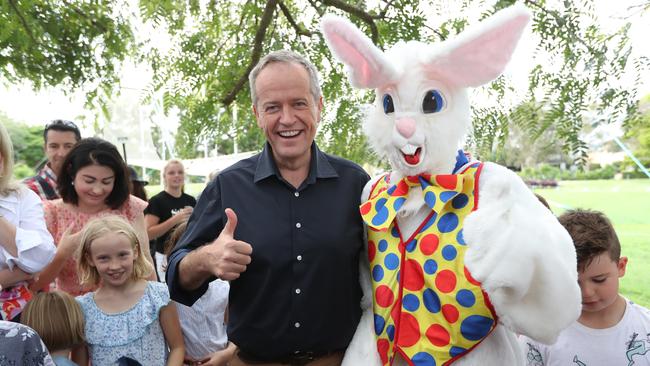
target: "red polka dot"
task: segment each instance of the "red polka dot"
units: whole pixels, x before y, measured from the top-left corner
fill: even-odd
[[[393,191],[392,196],[403,196],[407,194],[409,190],[409,186],[404,181],[400,181],[397,185],[395,190]]]
[[[453,324],[454,323],[458,320],[459,316],[459,312],[457,308],[453,305],[449,304],[446,304],[442,306],[442,312],[445,318],[448,322]]]
[[[418,184],[420,183],[419,178],[418,176],[408,176],[407,179],[409,182]]]
[[[439,239],[437,235],[433,234],[428,234],[426,235],[420,239],[420,244],[419,244],[421,252],[426,255],[430,255],[434,253],[437,249],[439,244]]]
[[[372,263],[375,257],[377,249],[375,244],[373,241],[369,240],[368,243],[368,258],[370,263]]]
[[[403,269],[402,275],[404,276],[403,281],[404,288],[405,288],[411,291],[419,291],[424,285],[424,281],[423,270],[419,263],[416,260],[410,259],[405,262]]]
[[[388,355],[389,345],[390,347],[388,340],[384,339],[381,339],[377,340],[377,349],[381,359],[383,365],[385,365],[388,361]]]
[[[454,290],[456,286],[457,280],[455,275],[452,271],[448,270],[443,270],[438,273],[436,277],[435,282],[436,288],[440,291],[444,293],[448,293]]]
[[[438,185],[444,188],[452,190],[456,188],[457,182],[457,176],[453,175],[437,175],[436,177],[436,181]]]
[[[425,174],[421,174],[421,176],[424,180],[428,181],[431,181],[431,174],[423,173]]]
[[[385,285],[380,285],[376,290],[375,295],[375,299],[377,304],[382,307],[388,307],[392,304],[394,299],[394,295],[392,291],[389,287]]]
[[[464,273],[467,280],[472,284],[480,286],[481,284],[480,282],[474,279],[467,268],[468,267],[464,267]]]
[[[400,316],[401,308],[401,300],[398,300],[397,302],[391,311],[391,318],[392,318],[394,323],[397,323]]]
[[[371,209],[372,205],[372,202],[368,201],[369,202],[366,202],[360,206],[360,211],[361,215],[365,215],[369,213]]]
[[[447,346],[450,341],[450,334],[445,328],[438,324],[434,324],[429,327],[426,332],[426,336],[433,345],[439,347]]]
[[[406,347],[410,347],[414,345],[419,341],[420,337],[420,329],[418,321],[414,316],[408,313],[402,313],[400,318],[399,331],[397,343],[399,346]]]

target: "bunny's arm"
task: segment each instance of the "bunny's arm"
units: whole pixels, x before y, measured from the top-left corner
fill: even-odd
[[[359,280],[363,294],[360,305],[362,312],[361,318],[354,335],[346,351],[342,366],[355,366],[359,365],[376,366],[382,365],[377,351],[374,329],[373,297],[370,276],[370,269],[367,252],[367,241],[364,237],[364,252],[360,254],[359,267]],[[368,199],[371,189],[379,178],[375,177],[368,182],[364,188],[360,202],[364,202]]]
[[[580,313],[581,303],[580,289],[577,284],[576,253],[571,238],[549,209],[543,206],[518,176],[505,168],[494,164],[486,163],[480,178],[478,208],[466,218],[463,234],[468,247],[466,255],[466,265],[474,278],[482,283],[483,288],[488,294],[501,323],[514,331],[544,343],[553,343],[560,331],[577,319]]]

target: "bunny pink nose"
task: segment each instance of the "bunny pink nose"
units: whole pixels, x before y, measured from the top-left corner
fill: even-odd
[[[415,119],[407,117],[397,118],[396,125],[397,130],[404,138],[410,138],[414,133],[416,128],[416,124]]]

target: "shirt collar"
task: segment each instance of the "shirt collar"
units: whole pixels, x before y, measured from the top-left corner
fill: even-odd
[[[55,181],[57,180],[57,176],[56,175],[50,166],[50,165],[48,162],[41,170],[43,174]]]
[[[310,184],[314,183],[317,178],[337,178],[338,174],[334,168],[332,167],[325,154],[317,147],[314,141],[311,146],[311,157],[309,173],[305,183]],[[268,141],[260,155],[255,171],[254,182],[256,183],[270,176],[274,175],[280,179],[281,177],[273,158],[272,149]]]

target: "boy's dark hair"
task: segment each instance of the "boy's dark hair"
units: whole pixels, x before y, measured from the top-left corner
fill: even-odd
[[[168,238],[164,245],[164,253],[168,258],[171,253],[185,232],[187,227],[188,219],[185,219],[178,224],[172,229],[171,233]]]
[[[558,218],[560,222],[568,232],[573,240],[576,251],[579,271],[583,271],[592,261],[596,257],[606,252],[613,261],[619,261],[621,249],[619,240],[613,227],[610,221],[602,212],[581,209],[567,211]]]
[[[52,130],[64,132],[73,132],[75,135],[77,141],[79,141],[81,138],[80,130],[74,122],[60,119],[56,119],[51,121],[46,124],[43,133],[44,141],[47,142],[47,137],[48,131]]]
[[[114,184],[113,189],[107,198],[105,203],[112,209],[117,209],[125,203],[129,196],[129,183],[126,165],[123,160],[116,147],[110,142],[97,138],[84,138],[77,143],[67,155],[63,163],[63,171],[57,178],[57,187],[63,202],[70,203],[74,205],[78,205],[78,197],[73,184],[74,179],[79,170],[87,166],[96,164],[110,168],[114,174]]]

